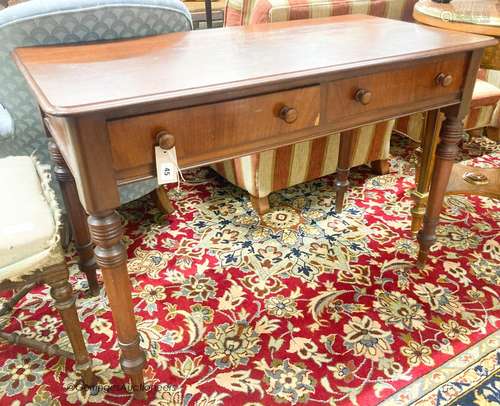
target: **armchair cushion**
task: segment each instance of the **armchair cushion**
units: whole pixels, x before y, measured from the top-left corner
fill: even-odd
[[[60,217],[60,213],[52,192],[48,184],[49,176],[47,169],[39,165],[30,156],[0,158],[0,184],[5,192],[0,202],[0,280],[10,279],[15,280],[37,269],[59,263],[64,259],[59,243],[59,236],[58,229]]]
[[[7,110],[1,105],[0,106],[0,139],[9,137],[9,136],[13,135],[14,131],[14,123],[12,118]]]

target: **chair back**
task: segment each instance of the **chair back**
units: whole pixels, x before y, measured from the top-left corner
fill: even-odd
[[[0,158],[11,155],[30,155],[36,151],[37,158],[43,163],[49,163],[46,138],[38,106],[23,77],[13,61],[11,53],[14,49],[20,47],[80,43],[141,37],[173,32],[192,30],[192,21],[189,11],[180,0],[32,0],[0,10],[0,104],[4,106],[14,120],[14,135],[0,139]]]

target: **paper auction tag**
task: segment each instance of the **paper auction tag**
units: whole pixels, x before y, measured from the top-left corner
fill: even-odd
[[[155,150],[156,165],[158,184],[161,185],[169,183],[174,183],[178,182],[178,167],[175,147],[168,150],[163,149],[156,145]]]

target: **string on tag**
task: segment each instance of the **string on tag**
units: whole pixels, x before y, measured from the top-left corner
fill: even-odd
[[[175,164],[175,167],[179,176],[177,176],[177,191],[181,191],[180,190],[181,178],[184,183],[187,183],[179,166],[178,165],[177,159],[175,154],[173,153],[173,149],[168,149],[166,151],[169,157],[169,160]]]

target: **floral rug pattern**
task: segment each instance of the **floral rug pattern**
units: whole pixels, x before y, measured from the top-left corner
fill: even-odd
[[[352,186],[345,211],[338,216],[332,208],[335,196],[330,176],[271,195],[271,212],[260,217],[253,211],[247,195],[206,168],[186,173],[187,183],[169,191],[177,211],[167,221],[147,197],[123,207],[130,272],[134,290],[134,302],[142,347],[148,351],[146,378],[151,406],[192,405],[198,406],[299,404],[322,405],[373,405],[383,401],[498,331],[500,270],[500,202],[488,198],[448,196],[429,264],[422,272],[413,267],[418,246],[409,229],[412,201],[409,192],[414,185],[413,155],[414,145],[395,135],[390,175],[376,177],[366,168],[357,168],[351,173]],[[96,388],[81,388],[71,361],[39,354],[31,350],[0,344],[0,405],[138,404],[127,391],[116,353],[118,346],[105,293],[95,298],[85,298],[86,279],[76,271],[74,251],[70,256],[81,321],[99,382]],[[0,319],[6,329],[70,349],[59,318],[51,305],[47,287],[39,287],[26,296],[11,315]],[[500,146],[485,139],[476,139],[466,145],[463,159],[474,158],[475,165],[500,165]]]

